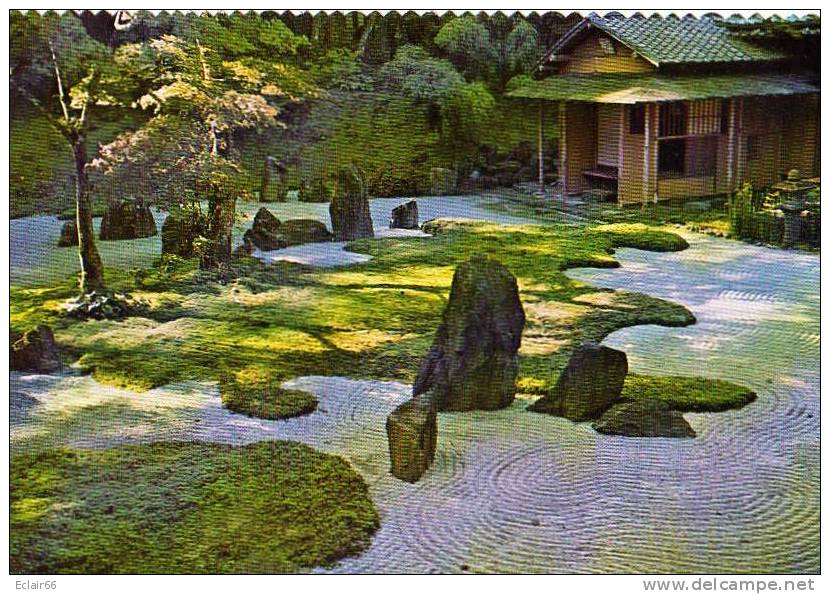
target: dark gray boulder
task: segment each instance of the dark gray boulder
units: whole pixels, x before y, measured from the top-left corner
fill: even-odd
[[[412,393],[417,395],[430,391],[437,411],[493,410],[508,406],[515,398],[518,355],[525,316],[519,297],[516,277],[500,263],[481,255],[476,255],[456,268],[448,304],[430,350],[420,365]]]
[[[248,241],[263,251],[267,251],[281,249],[288,246],[287,242],[281,233],[282,224],[277,217],[263,207],[256,213],[252,227],[244,234],[243,241]]]
[[[62,247],[79,246],[79,242],[76,219],[72,219],[65,222],[62,226],[60,235],[57,246]]]
[[[22,334],[12,334],[11,339],[10,366],[12,370],[50,373],[59,370],[62,366],[59,354],[52,330],[47,326],[39,326]]]
[[[260,201],[265,202],[286,201],[288,189],[287,184],[287,169],[286,164],[272,156],[267,156],[264,163],[260,194]]]
[[[206,235],[206,227],[205,220],[196,209],[186,208],[172,210],[164,221],[161,232],[162,248],[162,254],[175,255],[184,258],[194,257],[194,242],[197,237]]]
[[[419,230],[419,221],[418,206],[416,200],[412,200],[396,207],[392,210],[389,228],[412,229]]]
[[[428,393],[415,397],[396,408],[387,418],[386,427],[390,454],[392,474],[402,480],[413,483],[418,481],[434,460],[437,441],[437,413]]]
[[[114,199],[109,201],[101,222],[100,233],[100,240],[122,240],[142,238],[156,235],[158,231],[150,208],[141,199],[127,200]]]
[[[332,200],[329,209],[335,241],[350,241],[362,238],[374,237],[373,224],[369,208],[368,195],[365,181],[360,171],[354,167],[348,167],[340,170]]]
[[[611,407],[599,420],[594,422],[592,426],[597,431],[604,434],[637,437],[691,438],[696,436],[695,432],[680,412],[672,409],[666,403],[653,399],[639,401],[623,402]]]
[[[532,411],[561,416],[577,422],[597,419],[614,403],[619,399],[628,369],[627,358],[624,352],[592,343],[584,343],[576,349],[554,387],[547,396],[541,398],[528,408]]]

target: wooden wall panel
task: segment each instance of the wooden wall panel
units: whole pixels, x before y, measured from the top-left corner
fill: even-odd
[[[594,31],[585,35],[582,40],[573,47],[569,55],[570,59],[562,63],[560,70],[560,74],[595,73],[634,72],[647,72],[654,71],[655,67],[646,60],[637,55],[633,55],[632,50],[602,32]],[[613,48],[613,54],[609,54],[607,48]],[[604,39],[609,41],[599,41]]]

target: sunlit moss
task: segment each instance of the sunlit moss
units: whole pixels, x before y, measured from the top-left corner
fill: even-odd
[[[239,278],[229,285],[217,284],[186,263],[161,264],[159,268],[138,275],[115,269],[111,275],[123,290],[139,292],[150,305],[147,318],[133,318],[112,322],[78,322],[63,319],[56,335],[69,354],[99,381],[132,389],[144,390],[182,380],[220,380],[248,368],[267,369],[272,383],[303,375],[341,375],[411,382],[439,324],[455,267],[474,253],[486,253],[499,260],[517,276],[527,316],[524,344],[520,354],[520,383],[538,391],[554,382],[574,347],[584,340],[598,341],[614,330],[636,324],[687,325],[695,319],[684,307],[640,294],[600,291],[568,278],[562,271],[575,265],[615,266],[611,248],[624,245],[680,250],[684,245],[675,235],[641,225],[610,225],[580,228],[534,225],[505,226],[487,222],[440,220],[425,225],[433,238],[387,238],[352,242],[349,249],[372,255],[371,261],[345,269],[315,270],[282,263],[268,265],[246,258],[235,264]],[[242,413],[274,416],[278,402],[287,401],[278,391],[231,389],[225,381],[224,404]],[[10,304],[15,327],[26,327],[42,315],[38,305],[51,303],[62,289],[43,289],[26,293],[24,298]]]
[[[121,446],[104,450],[52,450],[12,457],[10,468],[10,568],[13,573],[285,573],[328,564],[365,549],[380,522],[362,478],[340,457],[320,453],[307,446],[289,442],[263,442],[241,447],[195,443],[160,443],[138,446]]]

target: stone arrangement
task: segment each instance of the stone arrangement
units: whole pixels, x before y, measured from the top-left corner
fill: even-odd
[[[332,235],[323,223],[312,219],[297,219],[281,221],[272,213],[263,207],[256,213],[252,227],[243,235],[243,245],[248,252],[252,251],[252,246],[264,251],[278,250],[289,246],[307,243],[314,243],[331,241]]]
[[[114,199],[109,201],[101,222],[100,233],[100,240],[124,240],[148,237],[156,235],[158,231],[150,208],[141,199],[129,200]]]

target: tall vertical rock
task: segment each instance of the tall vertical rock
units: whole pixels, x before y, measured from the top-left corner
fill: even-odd
[[[338,174],[334,195],[329,207],[332,226],[335,241],[350,241],[361,238],[374,237],[373,224],[369,208],[367,188],[362,174],[355,166],[342,168]]]
[[[518,355],[525,318],[519,296],[516,277],[500,263],[481,255],[475,255],[457,268],[453,280],[449,300],[432,346],[420,366],[413,390],[414,396],[429,392],[437,411],[495,410],[510,405],[515,396],[518,367]]]
[[[415,397],[396,408],[387,418],[386,427],[390,453],[392,474],[403,481],[414,482],[418,481],[434,460],[437,442],[437,415],[428,393]]]
[[[260,191],[260,202],[283,202],[287,200],[287,169],[286,164],[272,156],[267,156],[264,163],[262,179]]]

